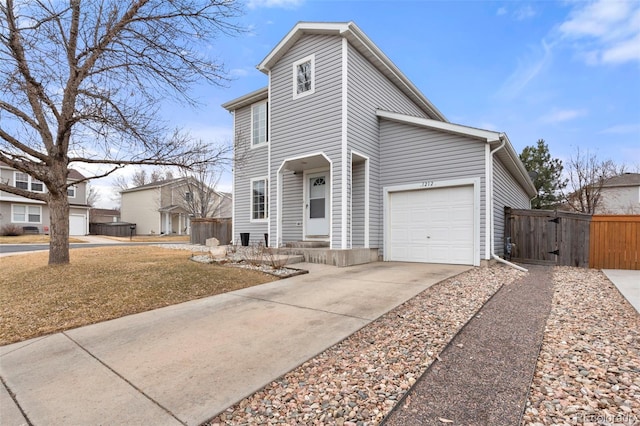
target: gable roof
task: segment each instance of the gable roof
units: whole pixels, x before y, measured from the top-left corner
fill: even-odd
[[[485,143],[498,145],[504,142],[504,149],[499,150],[495,153],[509,171],[528,193],[532,197],[537,196],[537,191],[527,171],[513,147],[508,137],[505,133],[487,130],[446,122],[410,116],[393,112],[378,110],[375,112],[379,118],[401,123],[463,136]]]
[[[619,187],[636,186],[640,186],[640,173],[623,173],[623,174],[606,179],[603,183],[603,187]]]
[[[153,182],[124,190],[120,191],[120,193],[127,193],[150,189],[160,188],[165,186],[172,185],[179,185],[187,181],[187,179],[191,179],[195,182],[199,182],[193,178],[185,177],[180,177],[178,178],[167,179],[161,181]],[[214,193],[221,197],[232,198],[232,195],[228,193],[217,191],[214,188],[213,193]]]
[[[336,35],[346,38],[351,44],[356,49],[403,92],[411,99],[431,118],[442,121],[448,121],[445,117],[395,65],[364,33],[353,21],[339,23],[317,22],[299,22],[293,28],[256,67],[266,74],[291,47],[302,37],[309,34]],[[229,105],[239,100],[229,102],[222,106],[228,109]]]
[[[185,178],[175,178],[159,181],[153,182],[124,190],[119,192],[125,193],[155,188],[159,188],[163,186],[169,185]]]

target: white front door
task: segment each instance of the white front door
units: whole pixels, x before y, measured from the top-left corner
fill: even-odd
[[[309,174],[305,174],[306,186],[305,215],[305,233],[307,238],[325,238],[329,236],[329,171],[325,172]]]

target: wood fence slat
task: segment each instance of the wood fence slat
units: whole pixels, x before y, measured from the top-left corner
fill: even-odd
[[[591,224],[591,231],[592,244],[590,244],[590,257],[589,266],[598,269],[627,269],[640,270],[640,215],[623,215],[619,216],[609,215],[593,216]]]

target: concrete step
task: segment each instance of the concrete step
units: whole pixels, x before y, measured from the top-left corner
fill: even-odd
[[[290,265],[304,262],[305,260],[303,255],[293,254],[273,254],[275,255],[259,257],[259,259],[255,259],[247,258],[246,261],[254,263],[261,263],[267,265],[275,264]]]
[[[329,248],[331,244],[327,241],[298,241],[294,242],[289,242],[285,244],[285,247],[290,248]]]

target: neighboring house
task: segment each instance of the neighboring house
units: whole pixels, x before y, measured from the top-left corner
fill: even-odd
[[[116,209],[106,209],[90,208],[90,223],[112,223],[120,221],[120,211]]]
[[[603,183],[600,193],[600,199],[596,209],[596,214],[615,214],[619,215],[632,214],[640,214],[640,173],[624,173],[624,174],[606,179]]]
[[[189,185],[186,178],[177,178],[152,183],[121,191],[121,221],[136,224],[136,233],[140,235],[151,234],[173,234],[186,235],[190,234],[190,219],[194,216],[193,206],[199,202],[197,192],[193,190],[194,184]],[[207,217],[224,218],[231,218],[231,194],[213,191]]]
[[[249,233],[252,242],[259,243],[267,233],[270,247],[279,247],[298,241],[319,241],[336,250],[376,248],[384,260],[478,265],[503,251],[504,207],[529,208],[529,200],[537,194],[532,182],[505,134],[451,123],[433,105],[354,23],[303,23],[297,24],[257,67],[268,76],[268,86],[226,103],[222,106],[233,113],[238,157],[244,160],[234,166],[233,239],[239,242],[241,233]]]
[[[45,202],[30,199],[6,192],[0,190],[0,228],[6,225],[16,225],[28,229],[37,228],[39,233],[50,233],[50,218],[48,206]],[[81,182],[68,188],[68,194],[70,207],[69,218],[69,229],[70,235],[87,235],[89,224],[89,207],[87,203],[87,187],[86,182]],[[12,186],[39,193],[45,193],[47,190],[44,184],[23,173],[16,170],[3,163],[0,163],[0,180]],[[75,170],[71,169],[68,178],[68,182],[73,182],[84,179],[84,176]]]

